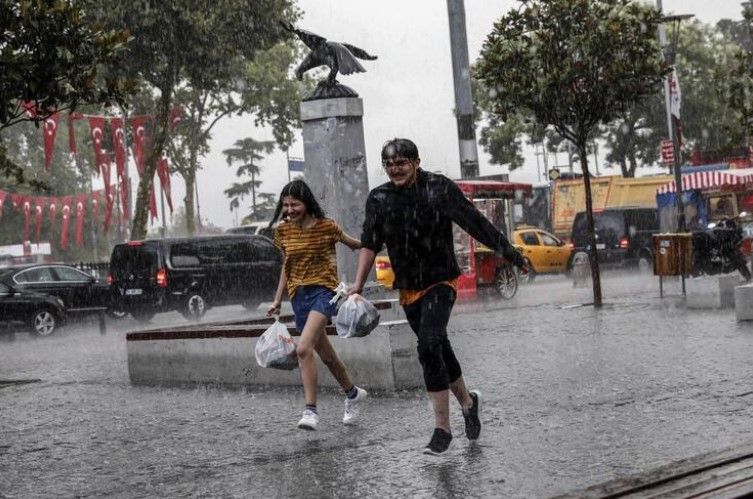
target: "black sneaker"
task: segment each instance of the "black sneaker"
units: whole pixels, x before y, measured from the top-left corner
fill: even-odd
[[[477,390],[470,391],[470,396],[473,401],[473,404],[471,408],[467,410],[462,410],[465,422],[465,431],[466,435],[469,440],[478,440],[481,429],[481,424],[479,416],[481,409],[481,393]]]
[[[448,450],[452,441],[452,435],[440,428],[435,428],[432,437],[430,441],[423,451],[424,454],[435,455],[441,455]]]

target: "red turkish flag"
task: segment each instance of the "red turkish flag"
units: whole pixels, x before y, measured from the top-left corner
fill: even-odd
[[[75,242],[78,247],[82,247],[84,244],[84,237],[83,233],[84,231],[85,209],[86,195],[77,195],[75,198],[76,222],[75,225]]]
[[[170,174],[168,160],[166,157],[162,157],[159,161],[157,167],[157,173],[159,177],[162,189],[166,197],[169,208],[171,213],[173,212],[173,208],[171,196]]]
[[[109,230],[113,209],[115,197],[114,199],[114,194],[111,190],[110,193],[106,195],[106,202],[103,226],[104,233],[107,234]]]
[[[30,224],[32,208],[32,196],[25,196],[22,205],[24,216],[24,223],[23,242],[28,241],[30,236]]]
[[[11,192],[10,197],[12,206],[15,211],[20,211],[22,208],[24,200],[24,196],[18,194],[12,193]]]
[[[93,145],[95,156],[95,168],[98,172],[101,162],[101,157],[103,153],[102,146],[103,146],[102,142],[104,135],[104,130],[106,122],[105,118],[101,116],[90,116],[88,119],[90,127],[90,133]]]
[[[72,196],[66,196],[60,199],[60,203],[62,207],[61,210],[62,219],[61,224],[60,245],[62,249],[67,249],[69,244],[69,233],[72,207],[74,200]]]
[[[8,195],[8,193],[6,191],[0,190],[0,216],[2,216],[3,208],[4,203],[6,198]]]
[[[67,119],[68,131],[68,137],[69,151],[74,157],[77,156],[77,144],[75,138],[75,132],[73,122],[83,118],[82,114],[78,112],[68,113]]]
[[[104,184],[104,188],[107,193],[111,187],[111,163],[112,155],[108,153],[103,153],[100,157],[99,170],[103,180]]]
[[[92,217],[94,221],[98,220],[103,197],[103,191],[95,191],[91,193],[91,200],[90,198],[91,203]],[[108,186],[110,187],[106,190],[111,192],[112,186]]]
[[[49,171],[54,151],[54,143],[57,131],[57,128],[59,120],[59,113],[54,113],[44,121],[43,135],[44,139],[45,163],[45,169]]]
[[[44,197],[36,197],[35,200],[34,213],[35,211],[35,237],[37,244],[40,242],[41,230],[43,222],[43,211],[44,207],[48,204],[48,198]]]
[[[149,146],[149,138],[147,135],[147,125],[151,117],[146,115],[141,115],[131,118],[131,124],[133,131],[133,155],[139,175],[143,175],[146,152]]]
[[[33,101],[21,101],[21,106],[24,110],[26,115],[30,118],[34,118],[38,116],[36,105]]]
[[[54,241],[54,231],[57,212],[57,209],[60,204],[59,198],[51,197],[49,199],[48,197],[49,209],[50,233],[50,238],[49,236],[50,241]]]
[[[112,137],[112,141],[114,150],[115,162],[118,172],[125,170],[126,155],[125,136],[125,131],[123,127],[123,118],[112,118],[110,122]],[[107,180],[105,184],[106,185],[110,182]]]

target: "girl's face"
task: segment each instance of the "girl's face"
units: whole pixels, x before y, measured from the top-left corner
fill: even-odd
[[[283,214],[291,221],[298,221],[300,222],[307,212],[305,204],[300,200],[292,196],[283,196]]]

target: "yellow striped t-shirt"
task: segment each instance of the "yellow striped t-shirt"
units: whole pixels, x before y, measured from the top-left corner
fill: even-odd
[[[288,295],[292,299],[298,286],[313,285],[320,285],[332,290],[336,288],[339,282],[337,268],[335,244],[343,239],[343,232],[341,227],[330,218],[317,219],[311,228],[303,228],[293,222],[287,222],[280,225],[275,231],[274,244],[281,249],[285,257],[285,273],[287,280]]]

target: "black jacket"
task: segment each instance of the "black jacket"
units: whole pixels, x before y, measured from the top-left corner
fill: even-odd
[[[377,253],[386,245],[395,275],[394,287],[398,289],[420,290],[436,283],[455,278],[460,274],[454,251],[452,221],[457,224],[479,242],[501,254],[515,265],[522,266],[524,262],[523,257],[514,249],[505,236],[492,225],[464,195],[456,184],[445,176],[431,173],[418,169],[415,183],[408,187],[398,187],[389,182],[372,190],[367,197],[361,242],[363,246]]]

